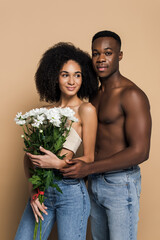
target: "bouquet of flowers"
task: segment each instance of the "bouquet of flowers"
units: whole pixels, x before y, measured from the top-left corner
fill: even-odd
[[[50,109],[44,108],[39,108],[33,109],[23,115],[22,116],[22,112],[16,114],[15,123],[23,127],[23,135],[20,136],[24,139],[25,146],[24,150],[29,153],[37,155],[42,153],[39,149],[40,145],[41,146],[57,155],[62,160],[64,156],[59,155],[65,141],[70,131],[71,126],[73,122],[78,121],[74,116],[75,112],[71,109],[69,107],[65,108],[57,108],[55,107]],[[50,186],[56,188],[60,192],[62,192],[58,185],[53,183],[56,177],[51,169],[44,169],[35,167],[37,168],[31,169],[32,177],[28,179],[33,184],[33,189],[37,189],[37,194],[33,195],[33,199],[39,198],[41,205],[44,201],[44,194],[45,190]],[[35,220],[35,226],[33,240],[36,239],[39,222],[38,224]],[[42,226],[42,221],[40,218],[40,240],[41,240]]]

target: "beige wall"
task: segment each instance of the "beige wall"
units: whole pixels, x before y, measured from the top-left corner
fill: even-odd
[[[120,65],[122,73],[132,80],[144,90],[150,99],[153,122],[152,142],[150,160],[141,165],[142,171],[142,188],[140,218],[138,236],[138,240],[160,240],[160,234],[159,228],[160,218],[160,189],[159,185],[160,181],[159,173],[160,169],[159,155],[159,137],[160,109],[158,100],[160,87],[160,69],[159,65],[160,47],[160,35],[159,28],[160,16],[159,14],[160,4],[159,0],[123,0],[111,1],[103,0],[99,1],[91,0],[70,0],[66,1],[56,0],[16,0],[12,1],[6,0],[0,0],[0,22],[1,26],[0,47],[0,55],[1,59],[0,68],[0,77],[1,115],[0,144],[1,148],[0,195],[0,211],[1,215],[0,220],[0,239],[7,240],[13,240],[15,233],[28,196],[26,189],[27,185],[23,170],[23,144],[20,136],[22,132],[20,128],[13,121],[15,114],[19,111],[24,112],[34,107],[41,106],[34,84],[34,75],[37,65],[42,53],[49,47],[59,41],[70,41],[85,50],[90,51],[90,44],[92,35],[97,31],[107,29],[117,32],[122,37],[122,48],[124,52],[124,57]]]

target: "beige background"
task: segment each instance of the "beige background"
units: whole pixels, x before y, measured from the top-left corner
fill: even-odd
[[[160,0],[123,0],[111,1],[103,0],[99,1],[93,0],[62,0],[15,0],[11,1],[7,0],[0,0],[0,22],[1,28],[0,61],[0,77],[1,115],[0,144],[1,148],[0,195],[0,239],[7,240],[13,240],[22,213],[27,200],[28,194],[26,189],[27,185],[23,170],[23,144],[20,136],[22,132],[20,128],[13,121],[16,113],[20,111],[24,112],[30,109],[41,105],[34,84],[34,74],[36,70],[37,64],[42,54],[47,48],[60,41],[70,41],[81,48],[90,52],[90,44],[93,34],[101,30],[108,29],[117,32],[122,38],[122,48],[124,52],[124,57],[120,64],[121,73],[128,77],[144,90],[150,99],[153,122],[152,143],[150,156],[150,160],[141,165],[142,171],[142,188],[140,218],[138,234],[138,240],[160,240],[160,234],[159,226],[160,220],[160,192],[159,184],[160,180],[159,173],[160,169],[159,154],[159,134],[160,112],[159,104],[160,76],[159,58],[160,54],[160,38],[159,25],[160,17],[159,13],[160,7]],[[90,240],[90,233],[86,239]]]

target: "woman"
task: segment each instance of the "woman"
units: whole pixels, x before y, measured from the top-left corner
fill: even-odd
[[[51,168],[59,170],[66,165],[65,159],[72,159],[82,140],[84,155],[78,159],[87,162],[92,162],[94,159],[94,150],[96,135],[97,123],[96,110],[89,102],[83,102],[82,98],[91,97],[96,93],[98,87],[98,83],[94,72],[92,68],[92,64],[90,56],[86,53],[68,43],[58,43],[48,50],[46,51],[41,60],[35,76],[37,89],[41,100],[52,103],[48,108],[57,107],[69,107],[75,111],[75,116],[78,120],[78,122],[74,122],[69,136],[66,141],[60,155],[66,154],[66,157],[62,160],[56,157],[52,152],[48,151],[41,147],[40,150],[45,154],[37,156],[27,153],[24,159],[26,175],[29,179],[30,175],[28,170],[32,165],[42,168]],[[49,187],[45,193],[46,198],[44,204],[41,205],[38,198],[33,200],[34,192],[31,185],[29,186],[31,199],[28,203],[19,226],[15,239],[16,240],[29,240],[33,239],[34,224],[35,218],[38,223],[39,216],[42,220],[42,239],[44,240],[48,238],[55,221],[57,222],[58,234],[59,240],[84,240],[86,236],[87,223],[90,210],[90,203],[86,187],[83,179],[70,179],[64,178],[57,182],[63,193],[56,192],[55,188]],[[37,239],[39,239],[39,232],[37,235]]]

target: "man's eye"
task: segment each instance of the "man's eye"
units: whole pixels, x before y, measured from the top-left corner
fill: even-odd
[[[112,52],[106,52],[105,55],[108,56],[112,55]]]
[[[92,53],[92,55],[93,57],[98,55],[98,53]]]

